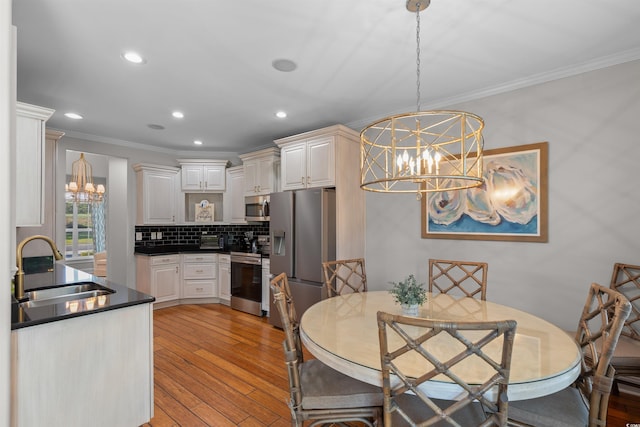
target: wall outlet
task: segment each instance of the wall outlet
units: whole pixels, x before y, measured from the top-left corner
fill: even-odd
[[[137,241],[141,241],[142,239],[142,232],[136,232],[135,235],[135,240]]]
[[[157,232],[151,232],[151,240],[156,240],[157,238]]]
[[[162,239],[162,232],[157,232],[156,235],[157,239],[160,239],[158,240]]]

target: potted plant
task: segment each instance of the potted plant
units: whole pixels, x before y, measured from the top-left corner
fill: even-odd
[[[423,284],[418,284],[413,274],[411,274],[403,281],[396,283],[391,281],[392,287],[389,292],[394,296],[394,300],[402,306],[403,314],[408,315],[417,316],[419,307],[421,305],[426,301],[427,297],[426,289],[423,286]]]

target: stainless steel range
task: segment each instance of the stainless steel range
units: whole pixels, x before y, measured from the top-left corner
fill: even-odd
[[[259,316],[263,316],[262,306],[262,259],[261,254],[257,253],[233,252],[232,250],[231,254],[231,308]]]

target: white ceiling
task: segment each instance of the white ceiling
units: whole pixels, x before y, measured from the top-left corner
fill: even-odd
[[[65,131],[68,135],[88,138],[98,141],[150,145],[172,150],[247,152],[270,144],[273,139],[341,122],[358,130],[372,119],[416,109],[416,15],[407,11],[403,0],[13,0],[13,22],[17,29],[18,100],[57,110],[47,126]],[[421,103],[423,108],[446,107],[450,104],[640,58],[640,0],[434,0],[421,15]],[[125,49],[138,50],[147,60],[146,65],[129,65],[120,56]],[[274,70],[271,63],[280,57],[295,61],[299,67],[289,74]],[[62,115],[69,110],[83,114],[82,121],[71,121]],[[282,108],[290,114],[286,120],[275,119],[274,113]],[[173,119],[172,110],[183,110],[185,119]],[[149,129],[148,124],[164,125],[164,130]],[[194,147],[192,140],[203,139],[204,146]]]

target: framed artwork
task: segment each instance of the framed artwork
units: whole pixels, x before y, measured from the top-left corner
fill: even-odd
[[[541,143],[487,150],[483,154],[483,175],[486,181],[479,187],[462,190],[426,194],[422,199],[421,229],[423,238],[515,241],[534,242],[548,242],[547,208],[548,142]]]

